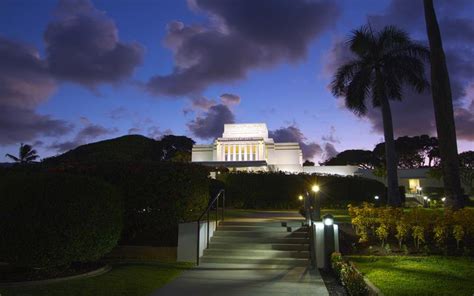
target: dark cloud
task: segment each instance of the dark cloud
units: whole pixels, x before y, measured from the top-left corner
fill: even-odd
[[[323,156],[324,160],[328,160],[334,157],[338,154],[338,151],[337,151],[332,143],[327,142],[324,146],[324,154]]]
[[[173,133],[172,130],[168,129],[164,130],[164,131],[160,129],[160,128],[156,126],[153,126],[148,128],[148,137],[152,138],[157,140],[162,138],[163,136],[168,135]]]
[[[457,132],[459,139],[472,141],[472,120],[474,116],[474,111],[464,107],[469,101],[467,90],[474,80],[474,49],[472,45],[474,41],[474,28],[473,19],[468,19],[462,16],[463,11],[468,11],[474,9],[474,1],[436,1],[436,7],[449,71],[455,109]],[[391,102],[394,125],[395,136],[407,135],[411,136],[425,133],[436,134],[433,105],[430,90],[420,94],[405,88],[402,102]],[[392,0],[386,11],[379,15],[369,15],[368,20],[374,28],[380,28],[386,25],[395,25],[402,28],[410,33],[412,37],[420,39],[427,45],[422,1],[402,0]],[[333,75],[338,67],[352,58],[347,46],[339,39],[335,39],[332,46],[325,56],[325,65],[323,69],[323,74]],[[383,133],[382,117],[379,109],[370,108],[366,116],[376,132]],[[427,77],[430,78],[430,68],[427,64]]]
[[[81,121],[85,123],[85,126],[79,130],[75,137],[71,140],[69,140],[62,142],[54,141],[48,148],[56,151],[60,153],[76,148],[78,146],[85,144],[102,136],[109,135],[117,132],[118,130],[115,128],[107,128],[103,126],[96,124],[91,124],[87,118],[81,118]]]
[[[65,121],[54,119],[51,116],[38,114],[33,110],[0,105],[0,145],[7,145],[30,141],[40,136],[51,137],[56,137],[64,135],[71,131],[73,126]]]
[[[211,107],[217,104],[215,100],[204,98],[206,97],[199,97],[191,100],[193,110],[194,109],[207,110]]]
[[[234,81],[245,77],[250,69],[268,67],[280,62],[295,62],[302,59],[306,56],[309,43],[329,27],[334,24],[339,14],[338,8],[334,1],[326,0],[313,1],[301,0],[271,0],[249,1],[223,0],[196,0],[191,2],[193,8],[208,15],[210,21],[210,25],[193,25],[189,26],[177,21],[172,22],[168,25],[165,43],[174,53],[175,67],[174,71],[168,75],[158,75],[151,78],[147,85],[149,91],[156,95],[164,95],[175,96],[199,93],[213,83]]]
[[[44,39],[46,46],[47,58],[51,72],[59,79],[75,82],[92,88],[101,83],[116,83],[130,76],[136,67],[141,64],[144,51],[143,47],[136,43],[124,43],[119,41],[117,28],[113,20],[106,16],[104,12],[97,10],[89,0],[61,0],[55,12],[55,19],[49,23],[44,35]]]
[[[225,122],[226,123],[235,123],[235,117],[233,113],[228,106],[221,104],[216,105],[212,106],[206,111],[202,114],[197,116],[194,120],[190,121],[187,125],[192,134],[202,139],[207,139],[220,137],[222,135]]]
[[[128,130],[128,134],[139,134],[143,131],[139,128],[137,127],[133,127]]]
[[[303,159],[310,159],[316,156],[321,155],[323,151],[322,147],[318,144],[314,142],[308,142],[307,139],[298,127],[294,125],[291,125],[287,127],[282,127],[273,131],[269,131],[269,137],[274,139],[275,142],[299,142],[303,155]]]
[[[56,89],[56,83],[49,73],[45,61],[41,59],[37,50],[33,47],[26,44],[8,39],[0,36],[0,105],[31,109],[36,107],[40,103],[46,100]]]
[[[222,103],[229,106],[232,105],[236,105],[240,104],[241,99],[240,96],[233,94],[227,93],[225,93],[220,96]]]

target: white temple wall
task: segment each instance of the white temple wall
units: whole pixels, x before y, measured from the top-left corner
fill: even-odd
[[[214,147],[214,145],[194,145],[192,151],[192,157],[191,161],[193,162],[208,161],[213,161]]]

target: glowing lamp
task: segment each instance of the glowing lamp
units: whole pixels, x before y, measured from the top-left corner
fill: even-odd
[[[444,197],[441,199],[444,203],[446,201],[446,197]]]
[[[423,196],[423,199],[426,200],[429,198],[427,196]]]
[[[376,200],[379,200],[379,196],[374,196],[375,201]]]
[[[298,198],[301,202],[303,200],[303,196],[301,195],[299,195]]]
[[[319,192],[320,189],[318,185],[313,185],[312,187],[312,191],[316,193]]]
[[[334,218],[331,214],[327,214],[323,216],[323,222],[325,226],[330,226],[334,224]]]

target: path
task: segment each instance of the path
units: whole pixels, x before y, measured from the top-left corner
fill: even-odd
[[[228,296],[239,295],[243,296],[262,295],[329,295],[325,285],[317,269],[313,270],[309,267],[308,240],[306,229],[301,227],[302,218],[297,212],[283,211],[261,211],[242,218],[227,219],[224,223],[219,226],[209,246],[201,260],[199,267],[184,272],[176,279],[153,293],[154,296],[178,296],[182,295],[197,296],[223,295]]]

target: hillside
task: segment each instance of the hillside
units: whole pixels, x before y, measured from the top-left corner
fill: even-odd
[[[58,156],[52,157],[44,160],[45,163],[78,162],[116,161],[151,161],[174,160],[182,161],[187,159],[187,155],[191,153],[192,146],[194,142],[192,139],[182,136],[177,136],[169,135],[160,140],[156,140],[139,135],[128,135],[116,138],[83,145],[78,147]]]

